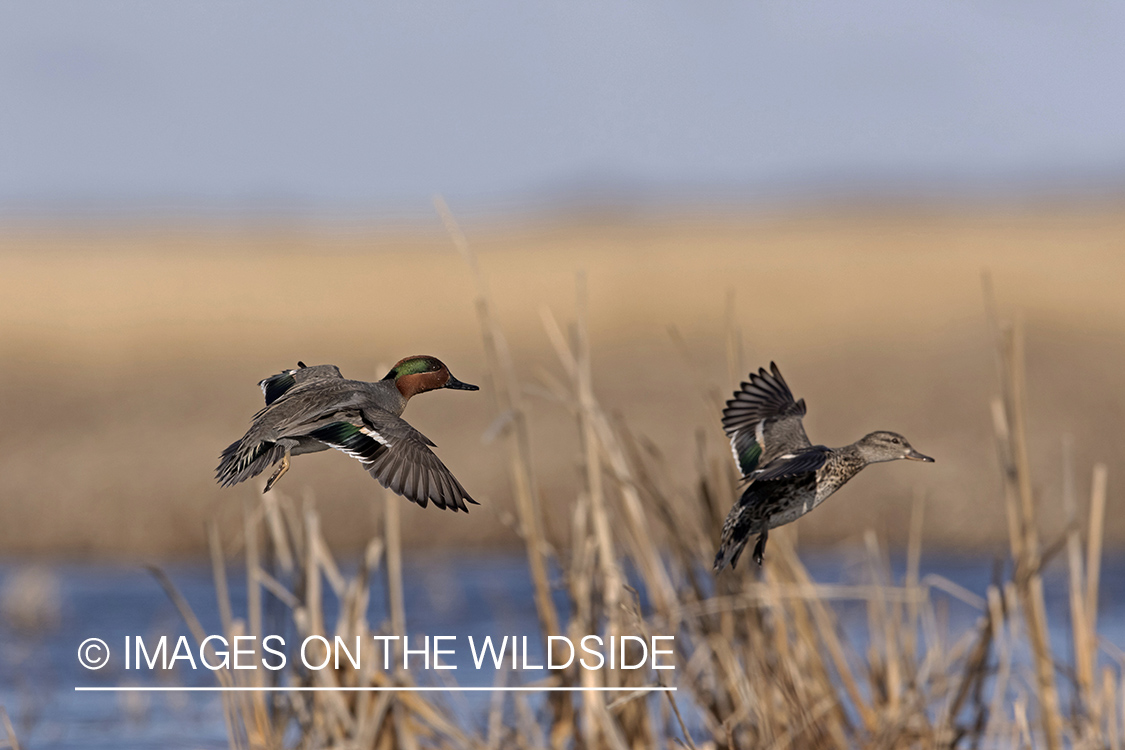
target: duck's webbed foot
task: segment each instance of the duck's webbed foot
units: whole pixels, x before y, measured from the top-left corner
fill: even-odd
[[[290,456],[288,450],[283,457],[278,468],[268,480],[263,491],[263,494],[268,493],[273,487],[276,482],[286,473],[289,468],[290,462]]]
[[[764,558],[764,552],[768,537],[768,529],[762,532],[757,539],[753,553],[753,559],[761,568]]]

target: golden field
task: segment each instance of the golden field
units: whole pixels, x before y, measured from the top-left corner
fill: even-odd
[[[926,494],[926,544],[933,547],[1007,548],[1007,531],[989,405],[999,385],[982,302],[981,273],[990,272],[1001,315],[1021,319],[1026,339],[1030,448],[1045,542],[1061,535],[1062,436],[1073,434],[1080,496],[1088,491],[1090,465],[1105,461],[1111,470],[1106,543],[1125,544],[1125,515],[1119,512],[1125,433],[1125,212],[1110,209],[995,213],[850,213],[738,218],[694,217],[466,224],[487,278],[496,311],[529,394],[534,457],[552,538],[565,535],[573,495],[560,491],[581,468],[575,419],[537,384],[561,372],[542,326],[543,307],[565,322],[574,318],[575,273],[586,272],[595,392],[602,403],[665,454],[670,475],[693,483],[698,432],[721,441],[718,413],[707,398],[732,389],[728,331],[740,331],[742,370],[777,361],[797,396],[808,400],[807,430],[813,442],[840,445],[878,428],[900,431],[937,464],[903,462],[870,468],[797,526],[802,543],[845,544],[871,526],[896,544],[905,540],[913,493]],[[166,558],[205,551],[204,521],[220,514],[240,523],[243,505],[260,487],[218,488],[211,479],[219,451],[242,434],[261,402],[257,380],[297,363],[336,363],[349,378],[376,379],[402,356],[426,352],[442,358],[460,379],[482,385],[481,393],[440,392],[419,397],[404,415],[439,445],[438,453],[482,505],[467,516],[402,503],[407,546],[513,544],[507,454],[481,439],[495,418],[467,269],[436,219],[428,227],[140,227],[0,228],[0,554]],[[332,544],[352,549],[366,542],[381,517],[382,493],[355,462],[335,452],[299,457],[278,489],[315,500]]]

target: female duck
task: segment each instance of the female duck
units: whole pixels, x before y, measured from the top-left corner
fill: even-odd
[[[753,553],[754,560],[761,566],[769,529],[789,523],[814,509],[868,464],[903,459],[930,462],[935,460],[914,450],[903,436],[893,432],[880,431],[869,434],[851,445],[835,449],[810,444],[801,423],[807,409],[803,399],[796,401],[775,364],[771,362],[769,373],[762,369],[749,378],[726,404],[722,422],[743,477],[750,484],[724,521],[720,546],[714,562],[715,572],[721,571],[728,563],[734,568],[751,535],[759,534]]]

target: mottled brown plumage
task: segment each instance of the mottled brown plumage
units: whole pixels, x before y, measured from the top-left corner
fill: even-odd
[[[904,459],[932,462],[932,458],[916,452],[904,437],[892,432],[875,432],[848,446],[835,449],[810,444],[801,421],[806,411],[804,400],[796,401],[775,364],[771,362],[769,373],[764,368],[752,374],[727,403],[723,413],[723,424],[744,479],[750,483],[731,510],[723,526],[720,545],[713,568],[718,572],[728,564],[735,566],[750,536],[759,534],[754,551],[754,560],[761,566],[769,529],[794,521],[816,507],[870,463]]]

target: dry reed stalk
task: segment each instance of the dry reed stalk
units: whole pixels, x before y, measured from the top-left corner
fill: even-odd
[[[595,401],[592,388],[592,376],[586,316],[587,301],[584,275],[579,274],[577,281],[576,368],[576,388],[580,410],[580,427],[585,455],[587,485],[586,490],[590,499],[591,519],[599,553],[598,562],[603,584],[602,591],[605,613],[608,618],[607,635],[619,635],[620,608],[622,597],[623,579],[614,546],[610,523],[608,505],[603,486],[598,437],[594,421]]]
[[[295,622],[301,635],[328,635],[323,613],[323,581],[329,578],[324,562],[329,559],[324,547],[320,529],[320,519],[311,501],[306,500],[303,511],[305,539],[305,596],[302,605],[295,613]],[[341,695],[333,692],[319,692],[314,694],[311,702],[314,707],[318,706],[322,709],[314,713],[323,734],[338,739],[347,732],[355,732],[355,724]],[[311,680],[320,687],[330,688],[339,686],[334,672],[322,669],[313,672]],[[319,649],[310,649],[310,659],[316,664],[321,660]],[[342,589],[332,586],[338,596]],[[328,648],[325,657],[332,652]]]
[[[853,671],[846,658],[843,646],[837,634],[835,619],[823,601],[816,599],[810,599],[809,604],[822,646],[828,653],[838,678],[842,681],[847,696],[859,715],[867,731],[872,732],[878,727],[876,715],[862,695]],[[794,580],[799,584],[811,585],[812,581],[806,569],[795,558],[791,560]]]
[[[1014,701],[1013,710],[1015,721],[1015,725],[1018,731],[1016,735],[1021,747],[1034,748],[1032,732],[1027,715],[1027,706],[1026,699],[1021,696]]]
[[[1014,477],[1016,470],[1016,464],[1011,454],[1011,432],[1008,418],[1003,399],[997,397],[990,402],[991,413],[999,461],[1004,477],[1005,507],[1012,561],[1024,560],[1024,537],[1022,532],[1019,505],[1017,494],[1017,483]]]
[[[646,583],[660,606],[669,604],[671,588],[640,505],[640,499],[626,455],[609,422],[598,406],[592,386],[584,278],[580,274],[577,281],[578,309],[574,351],[567,344],[549,311],[544,311],[545,328],[572,383],[572,389],[558,388],[554,390],[573,393],[586,466],[586,485],[582,507],[588,509],[589,528],[584,523],[575,525],[576,561],[586,561],[569,575],[576,606],[572,632],[577,624],[587,632],[595,632],[598,623],[590,598],[593,589],[586,583],[595,569],[598,574],[607,642],[622,635],[621,615],[624,598],[624,577],[619,566],[602,466],[603,453],[618,479],[624,514],[628,524],[625,535],[635,559],[641,563]],[[581,727],[585,742],[592,746],[601,739],[613,747],[624,747],[625,740],[617,724],[610,715],[600,694],[587,691],[583,696],[585,718]],[[580,677],[584,687],[594,687],[599,683],[593,673],[584,670]],[[608,671],[603,684],[616,687],[616,673]],[[597,568],[589,564],[596,559]]]
[[[1005,339],[1004,354],[1008,364],[1009,381],[1004,387],[1008,407],[1007,415],[1012,428],[1010,437],[1012,458],[1015,464],[1015,477],[1017,485],[1023,542],[1025,546],[1026,562],[1030,571],[1038,565],[1040,553],[1035,501],[1033,492],[1027,441],[1026,417],[1025,343],[1022,323],[1018,318]]]
[[[571,613],[567,634],[573,642],[591,631],[591,625],[594,621],[593,604],[593,589],[596,552],[596,541],[588,534],[589,496],[585,492],[579,494],[573,519],[571,536],[572,550],[570,564],[566,571],[567,589],[571,599]],[[576,728],[586,746],[597,747],[597,728],[589,712],[584,710]],[[552,747],[558,747],[575,728],[566,726],[561,732],[552,732]],[[596,687],[594,676],[587,670],[582,670],[577,677],[584,688]],[[587,695],[583,695],[584,703]]]
[[[247,634],[253,638],[251,649],[255,663],[260,657],[260,645],[263,637],[261,576],[262,571],[259,549],[258,523],[263,517],[261,505],[255,510],[246,499],[243,504],[247,589]],[[254,733],[250,737],[251,746],[268,748],[274,745],[270,732],[265,693],[246,693],[244,697],[253,716]],[[265,675],[259,670],[247,670],[242,679],[244,685],[257,687],[263,687]]]
[[[233,619],[226,575],[225,560],[222,549],[220,536],[217,523],[213,520],[207,524],[212,573],[221,625],[225,633],[229,633]]]
[[[638,487],[639,482],[627,451],[592,390],[592,375],[584,374],[580,364],[580,356],[571,350],[553,313],[547,308],[540,308],[544,329],[566,374],[570,378],[573,392],[578,394],[576,399],[581,431],[584,437],[588,423],[592,431],[588,444],[605,457],[617,480],[625,518],[628,522],[631,533],[628,538],[635,559],[643,566],[646,583],[650,584],[649,595],[655,599],[656,608],[661,609],[671,605],[676,599],[675,591],[661,558],[660,551],[654,543],[653,533],[644,510]],[[584,281],[578,281],[580,298],[584,299]],[[588,337],[583,337],[584,345],[588,348]]]
[[[868,529],[864,534],[868,574],[877,594],[867,600],[868,628],[871,638],[867,663],[869,677],[877,703],[892,701],[897,704],[898,694],[891,691],[892,672],[895,668],[891,666],[891,649],[892,631],[881,574],[882,558],[874,530]],[[886,646],[882,653],[878,650],[880,646]],[[897,684],[897,673],[894,678]]]
[[[487,726],[487,740],[488,750],[499,750],[501,738],[501,724],[503,717],[505,701],[505,693],[497,689],[492,695]],[[505,686],[507,682],[508,670],[506,662],[494,675],[493,686],[499,688]]]
[[[1086,584],[1085,598],[1086,620],[1090,628],[1095,629],[1098,615],[1098,599],[1102,551],[1104,536],[1104,524],[1107,495],[1108,471],[1104,464],[1098,464],[1094,466],[1091,493],[1089,528],[1087,539]]]
[[[985,744],[988,745],[988,738],[1002,731],[1003,725],[999,718],[1002,714],[1012,663],[1012,641],[1006,630],[1006,619],[1000,588],[991,585],[988,590],[989,620],[992,631],[992,637],[997,655],[997,666],[992,699],[988,712],[989,724],[985,733]]]
[[[394,634],[403,636],[407,633],[402,568],[401,525],[401,510],[398,497],[383,489],[379,492],[384,508],[384,531],[386,543],[386,578],[391,627]],[[394,652],[397,665],[402,656],[401,641],[395,641]]]
[[[402,674],[399,665],[405,646],[404,640],[407,636],[402,569],[401,526],[401,510],[397,497],[383,489],[380,494],[384,507],[384,529],[387,556],[386,575],[388,602],[392,632],[402,637],[394,642],[395,672]],[[418,746],[412,725],[401,702],[396,701],[391,708],[396,739],[404,750],[415,750]]]
[[[273,553],[282,573],[287,575],[293,573],[293,555],[285,529],[285,522],[280,509],[277,497],[273,492],[262,495],[262,505]]]
[[[1062,722],[1050,646],[1040,567],[1040,555],[1036,513],[1031,480],[1027,444],[1023,341],[1022,327],[1018,321],[997,343],[1002,374],[1008,378],[1001,381],[1003,412],[994,405],[993,411],[1001,462],[1004,469],[1006,496],[1010,517],[1015,507],[1019,521],[1018,533],[1013,543],[1013,557],[1016,563],[1015,581],[1022,600],[1034,662],[1041,719],[1046,745],[1049,750],[1058,750],[1062,745]]]
[[[301,634],[327,634],[324,630],[321,577],[331,583],[330,589],[341,602],[335,635],[351,640],[371,631],[366,621],[368,582],[386,549],[388,574],[388,592],[398,589],[388,606],[393,620],[398,622],[399,634],[405,635],[405,611],[401,603],[401,545],[395,532],[394,510],[383,510],[389,519],[383,531],[384,539],[371,539],[355,577],[349,580],[340,575],[319,529],[319,517],[310,504],[303,515],[303,527],[297,531],[305,540],[297,548],[302,579],[298,581],[298,590],[304,594],[292,614]],[[345,744],[354,740],[358,747],[419,747],[423,736],[431,742],[444,738],[433,746],[474,747],[474,741],[422,696],[411,693],[381,693],[376,696],[360,694],[353,700],[345,700],[341,693],[316,693],[309,705],[310,726],[304,734],[324,743]],[[350,664],[341,664],[341,670],[325,669],[309,675],[318,686],[331,687],[347,685],[388,687],[408,681],[401,672],[395,679],[377,667],[382,664],[381,654],[371,645],[366,649],[367,669],[354,670]],[[387,496],[387,506],[397,506],[398,498]],[[286,716],[278,728],[284,729]]]
[[[322,582],[321,571],[318,560],[319,516],[307,502],[303,513],[304,521],[305,551],[304,562],[304,578],[305,592],[303,606],[298,610],[303,612],[307,623],[304,629],[306,634],[323,634],[325,630],[321,606],[322,596]]]
[[[531,750],[541,750],[548,747],[543,728],[539,724],[530,706],[526,696],[521,693],[516,693],[514,703],[516,709],[518,733],[515,746]],[[559,746],[552,742],[551,747]],[[566,723],[571,722],[568,717]]]
[[[970,699],[974,697],[978,704],[978,712],[972,731],[978,743],[985,728],[983,706],[979,706],[980,702],[980,692],[988,672],[987,665],[992,646],[992,635],[994,631],[988,615],[979,619],[977,626],[977,636],[965,660],[964,666],[951,702],[945,710],[946,714],[942,723],[948,726],[952,735],[957,736],[953,726]]]
[[[1107,746],[1112,750],[1122,750],[1121,735],[1117,719],[1117,707],[1114,700],[1116,692],[1116,683],[1113,672],[1107,665],[1102,671],[1102,713],[1105,723],[1105,737]],[[1121,698],[1125,703],[1125,689]],[[1125,705],[1121,714],[1125,717]]]
[[[579,281],[578,324],[570,341],[547,311],[542,317],[564,374],[543,376],[547,397],[577,419],[586,470],[575,495],[569,551],[559,560],[570,611],[567,635],[675,633],[676,673],[609,675],[578,669],[552,676],[547,685],[620,686],[608,704],[602,693],[586,693],[577,701],[551,698],[537,718],[522,694],[513,701],[514,721],[506,721],[502,694],[492,701],[484,737],[460,727],[446,708],[415,693],[293,696],[291,707],[262,712],[254,702],[225,702],[231,747],[282,748],[297,726],[301,750],[328,748],[453,748],[623,750],[670,746],[725,748],[901,748],[1051,746],[1052,740],[1120,749],[1121,683],[1107,667],[1082,690],[1087,713],[1073,709],[1064,721],[1055,691],[1054,660],[1049,651],[1039,569],[1050,550],[1040,552],[1027,455],[1021,332],[997,333],[1002,392],[993,411],[1009,516],[1015,576],[990,587],[985,598],[921,569],[923,497],[917,492],[911,514],[906,575],[900,587],[891,580],[888,556],[876,535],[866,536],[869,582],[857,586],[815,584],[796,553],[793,534],[779,531],[761,581],[744,569],[713,579],[708,571],[714,537],[737,487],[725,442],[705,436],[699,440],[697,483],[687,491],[663,471],[659,454],[597,400],[591,371],[585,289]],[[372,540],[354,577],[339,574],[310,502],[301,513],[283,496],[272,493],[244,512],[244,547],[251,604],[246,625],[232,617],[217,530],[211,531],[216,591],[227,600],[224,633],[260,632],[264,588],[289,609],[300,634],[324,633],[323,597],[335,595],[340,605],[334,633],[347,639],[377,631],[365,618],[370,576],[385,549],[391,630],[406,635],[397,498],[386,496],[382,537]],[[510,354],[490,316],[486,285],[470,249],[446,209],[442,215],[478,286],[478,310],[500,412],[508,415],[514,484],[542,636],[560,633],[547,579],[548,548],[541,527],[524,412]],[[1085,563],[1075,525],[1066,538],[1077,662],[1097,667],[1097,594],[1106,491],[1105,468],[1095,469]],[[395,686],[409,679],[372,666],[358,672],[343,664],[341,670],[286,674],[290,684]],[[866,604],[869,656],[859,660],[832,604],[846,598]],[[948,600],[939,591],[982,610],[976,626],[950,635],[939,623]],[[728,363],[741,372],[739,340],[728,298]],[[663,701],[641,699],[640,686],[672,683],[681,691]],[[623,572],[628,567],[648,596],[644,612]],[[1030,675],[1019,657],[1029,649],[1032,657]],[[220,684],[246,678],[220,671]],[[190,610],[181,599],[180,609],[193,632]],[[702,401],[720,403],[713,390]]]
[[[1005,478],[1005,505],[1012,559],[1017,562],[1023,559],[1024,534],[1021,525],[1018,500],[1015,490],[1018,484],[1016,477],[1016,461],[1013,454],[1013,442],[1011,434],[1011,415],[1014,409],[1009,384],[1012,379],[1010,358],[1008,354],[1010,331],[1001,324],[995,297],[991,276],[986,270],[982,275],[982,294],[984,302],[986,328],[993,345],[998,378],[1002,396],[990,401],[991,413],[1001,470]]]
[[[207,526],[213,578],[222,631],[229,639],[233,631],[233,619],[226,575],[225,561],[217,522],[213,520]],[[229,729],[237,725],[238,702],[237,697],[224,693],[222,699],[225,719]],[[229,685],[233,685],[233,680],[227,670],[221,670]],[[202,627],[197,632],[193,631],[193,636],[202,644]],[[237,737],[235,731],[228,731],[233,748]],[[187,602],[181,599],[185,607]],[[170,578],[166,582],[171,585]]]
[[[1086,619],[1086,611],[1083,563],[1074,478],[1073,438],[1068,434],[1063,436],[1062,444],[1063,466],[1063,505],[1067,520],[1067,555],[1071,621],[1077,694],[1085,709],[1096,711],[1097,707],[1093,700],[1094,678],[1094,660],[1096,656],[1096,635],[1092,631]]]
[[[207,635],[191,607],[165,572],[157,566],[148,566],[147,570],[157,581],[180,615],[199,648],[205,649],[208,659],[215,663],[217,659],[214,647],[210,642],[204,648],[204,643]],[[228,694],[224,693],[222,702],[230,747],[235,750],[242,746],[242,735],[237,713],[237,706]],[[213,671],[221,687],[233,687],[229,671],[220,669]]]
[[[4,707],[0,705],[0,725],[4,730],[5,736],[2,740],[4,744],[0,746],[9,748],[12,750],[20,750],[20,746],[12,723]]]
[[[919,591],[922,543],[922,533],[926,496],[923,490],[915,489],[911,511],[906,560],[906,568],[903,586],[908,591],[915,592]],[[907,679],[914,684],[918,677],[916,668],[917,650],[917,636],[920,625],[920,601],[912,595],[906,603],[906,625],[903,631],[903,647],[906,658],[905,662],[908,669]]]
[[[535,594],[536,609],[544,644],[548,635],[560,633],[560,621],[552,597],[549,575],[550,549],[545,536],[541,499],[535,476],[527,414],[523,401],[523,393],[504,334],[493,315],[489,288],[474,251],[442,196],[438,195],[432,200],[452,242],[468,268],[476,291],[475,306],[480,327],[488,374],[498,419],[510,421],[509,439],[512,482],[520,525],[520,535],[524,543]],[[556,721],[551,741],[554,747],[561,747],[573,733],[573,705],[565,693],[551,695],[551,705]]]
[[[788,610],[799,645],[802,650],[802,671],[806,673],[812,684],[811,691],[817,699],[831,699],[834,710],[826,717],[827,723],[826,730],[831,736],[843,742],[847,719],[837,691],[831,688],[832,682],[822,649],[816,647],[818,640],[808,602],[801,598],[790,602]],[[797,561],[796,555],[783,554],[781,561],[785,563],[788,579],[793,580],[793,563]],[[782,546],[789,540],[786,536],[782,535]],[[782,595],[782,591],[778,590],[777,595]]]
[[[247,585],[247,609],[248,635],[255,637],[255,644],[259,643],[262,636],[262,600],[260,586],[261,563],[259,552],[259,539],[254,511],[247,500],[244,504],[244,525]],[[254,649],[255,654],[254,658],[257,659],[257,645]]]
[[[590,515],[597,551],[597,571],[601,573],[602,595],[608,620],[605,631],[607,640],[620,634],[619,622],[623,579],[614,550],[607,511],[601,481],[601,467],[593,427],[588,415],[588,405],[583,383],[589,379],[580,375],[579,399],[584,403],[581,417],[586,461],[587,486],[586,491],[590,506]],[[596,743],[599,736],[616,750],[624,750],[625,744],[618,734],[600,693],[587,690],[582,696],[584,709],[590,718],[586,731],[588,744]],[[599,684],[594,671],[582,670],[582,687],[591,688]],[[589,632],[594,632],[596,624],[592,614],[587,621]],[[612,673],[607,673],[604,685],[613,686],[609,678]],[[585,365],[580,364],[580,374],[584,366],[588,367],[588,359]]]

